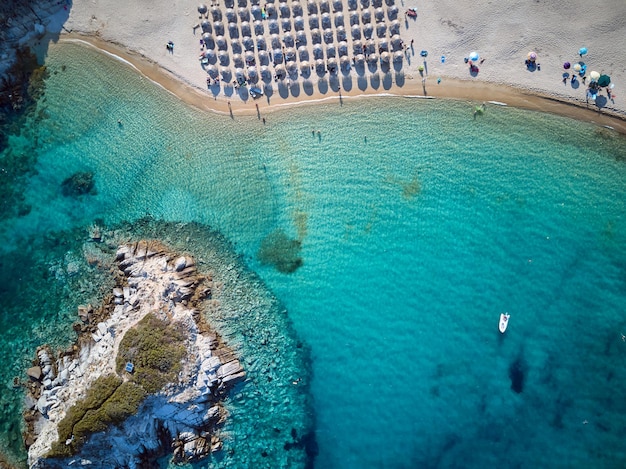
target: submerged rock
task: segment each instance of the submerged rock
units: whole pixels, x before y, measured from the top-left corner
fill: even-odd
[[[63,181],[61,185],[63,195],[76,197],[81,195],[90,194],[94,195],[96,193],[95,186],[95,176],[93,172],[77,172]]]

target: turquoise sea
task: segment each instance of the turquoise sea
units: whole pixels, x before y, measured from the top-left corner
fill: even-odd
[[[12,378],[23,374],[37,346],[47,341],[63,347],[70,343],[76,304],[92,296],[94,279],[78,273],[61,275],[57,266],[71,264],[72,249],[83,242],[90,224],[114,225],[146,217],[169,222],[198,222],[220,232],[287,310],[298,336],[310,348],[317,468],[625,467],[626,419],[626,219],[626,139],[609,130],[574,120],[494,105],[473,119],[474,102],[377,97],[304,105],[266,114],[265,126],[256,116],[232,118],[193,110],[120,62],[79,45],[53,45],[46,62],[51,72],[36,112],[10,140],[1,161],[27,154],[37,162],[23,180],[1,182],[16,185],[29,212],[0,220],[0,380],[0,436],[3,448],[20,460],[20,391],[12,389]],[[61,194],[62,181],[78,171],[94,173],[96,193],[71,198]],[[507,310],[512,317],[506,334],[498,333],[498,315]]]

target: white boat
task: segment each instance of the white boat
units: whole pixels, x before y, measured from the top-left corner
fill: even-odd
[[[501,313],[500,318],[499,325],[499,329],[502,334],[506,331],[508,325],[508,321],[510,316],[508,313]]]

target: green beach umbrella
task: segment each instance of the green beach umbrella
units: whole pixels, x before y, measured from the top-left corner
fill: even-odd
[[[598,85],[602,87],[604,87],[608,86],[611,82],[610,76],[603,74],[598,78]]]

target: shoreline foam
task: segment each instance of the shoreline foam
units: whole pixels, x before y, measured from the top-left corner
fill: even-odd
[[[317,91],[306,97],[278,98],[269,103],[267,99],[242,101],[236,100],[229,101],[224,97],[213,97],[198,88],[173,71],[165,68],[145,56],[122,45],[94,37],[73,32],[63,34],[59,42],[79,44],[94,48],[103,53],[130,66],[146,78],[191,106],[204,111],[211,111],[220,114],[228,114],[232,111],[233,115],[253,115],[258,113],[254,104],[258,104],[260,113],[282,110],[293,106],[335,100],[369,97],[394,96],[413,98],[436,98],[462,100],[477,102],[497,101],[513,107],[563,116],[610,128],[622,134],[626,134],[626,117],[612,112],[589,108],[580,103],[537,91],[502,84],[446,78],[444,85],[429,85],[428,95],[418,93],[423,90],[421,80],[406,80],[404,87],[395,87],[382,93],[372,89],[337,93],[333,96],[328,96]]]

